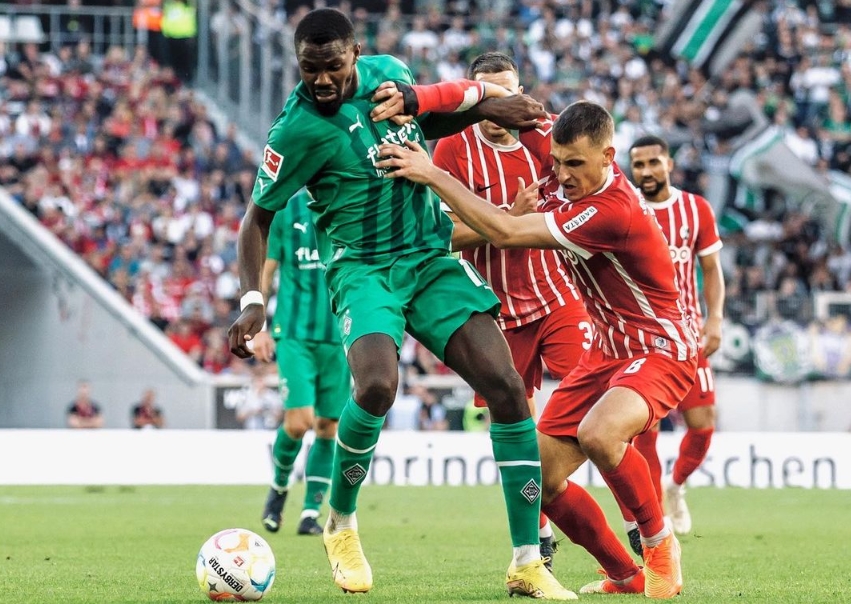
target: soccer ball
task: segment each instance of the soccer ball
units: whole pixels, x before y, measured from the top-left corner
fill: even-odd
[[[196,576],[201,589],[212,601],[259,601],[272,586],[275,578],[275,559],[271,548],[262,537],[246,529],[235,528],[220,531],[208,539],[201,548],[198,554],[196,566]]]

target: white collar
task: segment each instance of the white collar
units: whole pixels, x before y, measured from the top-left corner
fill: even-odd
[[[644,198],[648,206],[655,210],[659,210],[666,209],[672,206],[677,200],[681,196],[681,191],[675,187],[671,186],[670,188],[671,194],[669,198],[663,201],[653,202]]]

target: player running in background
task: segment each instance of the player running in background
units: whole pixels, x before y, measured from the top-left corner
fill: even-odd
[[[494,319],[500,303],[472,266],[449,255],[452,225],[427,187],[403,180],[389,181],[377,166],[379,145],[383,142],[413,140],[423,143],[436,115],[402,124],[372,119],[374,93],[385,81],[395,81],[409,95],[416,93],[416,112],[474,109],[453,122],[454,132],[483,119],[495,119],[510,127],[533,126],[545,113],[539,103],[520,95],[480,102],[487,94],[509,94],[504,89],[471,82],[414,89],[411,70],[392,56],[361,56],[352,24],[339,10],[317,9],[305,16],[296,29],[294,39],[301,79],[269,133],[263,161],[240,231],[238,248],[243,312],[228,332],[232,352],[249,357],[248,344],[264,321],[263,296],[258,289],[268,229],[274,215],[300,187],[307,185],[313,199],[307,206],[314,212],[320,259],[325,265],[328,288],[354,381],[354,395],[345,403],[338,426],[328,516],[323,537],[335,583],[345,591],[364,592],[372,588],[372,571],[362,551],[355,512],[360,487],[366,476],[386,415],[396,396],[398,377],[398,353],[406,330],[486,398],[493,420],[490,430],[494,457],[499,468],[514,549],[506,580],[508,592],[557,600],[575,599],[545,568],[538,539],[541,476],[539,451],[522,381],[513,366],[507,345]],[[446,90],[456,95],[447,101]]]
[[[284,209],[277,213],[270,227],[267,255],[263,270],[261,289],[265,300],[269,299],[275,272],[279,274],[276,309],[269,331],[261,331],[254,339],[254,352],[257,359],[266,363],[276,357],[279,374],[281,399],[284,409],[284,420],[278,429],[273,449],[274,477],[263,511],[262,520],[264,527],[271,532],[279,531],[291,473],[305,434],[312,428],[316,436],[307,456],[305,471],[306,492],[297,533],[301,535],[317,535],[323,532],[317,521],[322,503],[329,487],[338,419],[351,390],[351,378],[324,278],[324,267],[319,259],[314,226],[307,205],[310,195],[303,189],[291,199]]]
[[[544,408],[538,426],[544,484],[544,512],[574,543],[613,554],[603,580],[584,586],[582,592],[639,593],[637,577],[643,579],[645,596],[670,599],[683,590],[679,542],[665,523],[645,459],[629,442],[638,434],[650,428],[678,404],[693,385],[697,360],[697,337],[680,301],[675,269],[655,217],[614,163],[613,120],[604,107],[583,100],[567,107],[555,121],[552,134],[553,175],[544,186],[545,212],[513,216],[476,197],[464,185],[432,164],[425,153],[409,140],[404,146],[384,144],[379,152],[385,159],[378,164],[392,180],[405,177],[430,186],[465,223],[499,247],[563,249],[573,278],[596,328],[594,346],[584,353],[577,368],[562,381]],[[599,506],[584,489],[566,480],[588,457],[596,465],[613,493],[636,518],[641,536],[645,565],[643,577],[610,528]]]
[[[703,340],[698,359],[697,377],[693,387],[678,406],[687,426],[672,473],[666,477],[664,490],[662,484],[662,470],[656,447],[658,426],[639,435],[633,443],[647,459],[660,500],[664,494],[666,511],[670,515],[674,531],[686,535],[691,529],[691,517],[685,501],[685,482],[705,459],[715,427],[715,397],[714,380],[708,359],[718,348],[721,342],[725,287],[719,252],[722,246],[712,206],[701,196],[679,190],[670,184],[670,175],[674,165],[667,142],[657,136],[644,136],[635,141],[630,149],[630,159],[633,179],[656,216],[669,245],[671,257],[677,270],[683,303],[695,326],[701,330]],[[695,259],[699,262],[703,275],[703,290],[707,311],[706,318],[702,315],[699,297]],[[636,530],[635,524],[627,522],[627,532]]]
[[[473,265],[486,280],[500,300],[501,309],[498,322],[509,345],[515,366],[523,379],[532,414],[536,417],[534,391],[541,386],[543,370],[542,360],[555,378],[562,379],[575,367],[582,353],[592,343],[592,326],[580,297],[568,279],[561,255],[556,250],[498,249],[450,213],[453,222],[452,249]],[[447,171],[483,199],[513,215],[537,212],[538,181],[551,171],[550,138],[552,123],[548,118],[541,128],[530,130],[517,136],[493,122],[484,121],[466,128],[463,132],[439,140],[434,151],[434,164]],[[508,55],[490,51],[474,59],[469,68],[469,78],[501,86],[515,94],[522,93],[517,65]],[[551,560],[554,551],[553,530],[542,515],[539,532],[542,556]],[[476,394],[475,406],[484,407],[485,401]]]

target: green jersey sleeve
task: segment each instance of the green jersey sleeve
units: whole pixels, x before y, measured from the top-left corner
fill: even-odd
[[[328,127],[315,127],[317,120],[315,115],[304,110],[298,97],[293,95],[270,129],[252,194],[252,199],[258,206],[271,211],[277,211],[285,207],[290,198],[318,174],[329,159],[335,156],[340,141]]]

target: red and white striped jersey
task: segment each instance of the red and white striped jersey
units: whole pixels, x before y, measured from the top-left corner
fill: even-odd
[[[580,316],[585,314],[581,299],[569,279],[561,254],[557,250],[517,249],[500,250],[488,243],[477,248],[460,252],[461,257],[471,262],[486,280],[501,302],[499,324],[502,329],[514,328],[539,319],[559,307],[573,305]],[[434,152],[434,163],[454,176],[479,196],[500,208],[509,210],[518,192],[518,178],[522,178],[527,185],[542,178],[544,169],[549,173],[551,161],[549,156],[551,121],[547,127],[524,133],[520,142],[507,146],[492,143],[483,136],[477,124],[455,135],[439,140]]]
[[[623,173],[615,164],[601,190],[575,202],[567,200],[555,176],[550,177],[543,189],[546,222],[553,237],[563,245],[572,280],[583,296],[586,308],[596,328],[595,343],[604,354],[616,358],[629,358],[638,353],[658,352],[680,360],[689,359],[697,353],[697,335],[680,299],[676,271],[669,255],[667,243],[654,216]]]
[[[672,196],[663,202],[645,202],[654,212],[664,235],[668,242],[671,258],[677,271],[678,280],[681,287],[681,299],[695,326],[702,327],[702,315],[697,284],[696,265],[696,258],[709,255],[721,249],[722,245],[714,213],[708,201],[700,196],[671,187]]]

